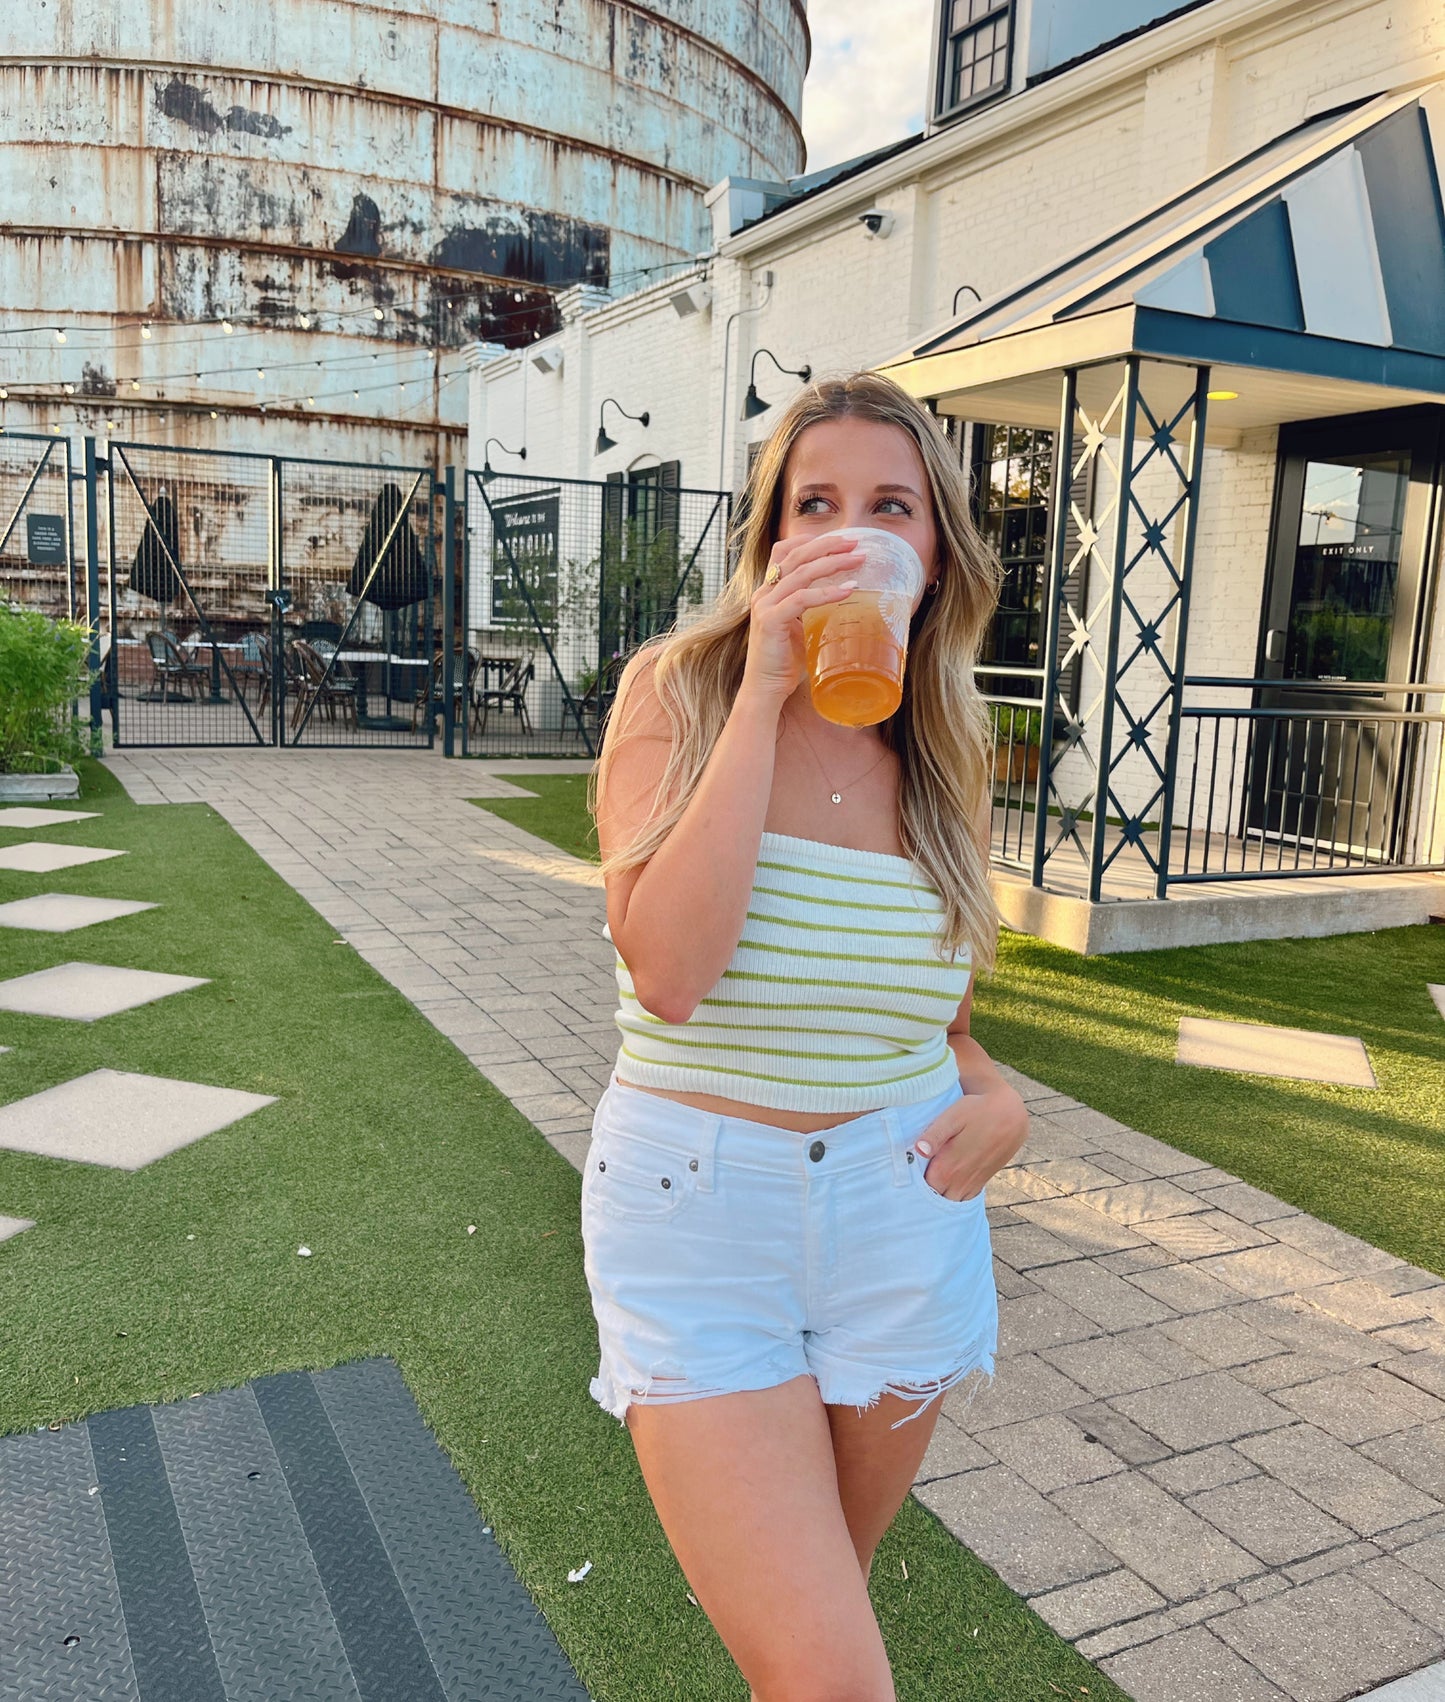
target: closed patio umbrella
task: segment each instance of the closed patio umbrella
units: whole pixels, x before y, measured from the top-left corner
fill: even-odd
[[[163,492],[155,499],[134,556],[128,579],[129,589],[161,604],[168,604],[179,599],[181,588],[175,565],[179,560],[179,536],[177,515],[173,500]]]
[[[408,517],[398,522],[405,502],[398,485],[389,481],[380,488],[348,581],[348,591],[389,612],[418,603],[430,594],[430,577],[425,556]]]

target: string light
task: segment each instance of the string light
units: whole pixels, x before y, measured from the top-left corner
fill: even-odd
[[[223,319],[221,323],[221,327],[224,334],[229,335],[233,334],[234,330],[234,325],[227,319]]]
[[[55,336],[58,343],[62,344],[66,343],[67,337],[66,333],[63,329],[55,328]]]
[[[152,336],[152,331],[149,323],[142,323],[140,329],[143,340],[150,340]]]
[[[213,408],[210,412],[210,417],[214,420],[218,418],[218,411]]]
[[[309,315],[303,313],[298,315],[298,323],[302,329],[309,329],[311,325],[311,319]]]
[[[379,307],[373,308],[373,316],[376,321],[384,321],[384,311]]]
[[[64,387],[65,393],[69,395],[74,394],[75,390],[75,385],[70,382],[65,382]]]

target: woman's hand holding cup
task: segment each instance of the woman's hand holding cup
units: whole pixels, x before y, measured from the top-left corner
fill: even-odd
[[[857,570],[864,556],[855,540],[833,532],[779,541],[771,551],[768,574],[780,569],[781,577],[772,585],[765,578],[752,595],[748,648],[742,690],[776,699],[779,706],[795,691],[808,672],[802,615],[808,610],[842,601],[856,585],[856,579],[838,577]]]

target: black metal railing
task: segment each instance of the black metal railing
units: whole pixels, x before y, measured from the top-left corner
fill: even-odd
[[[1044,721],[1041,700],[1044,668],[992,663],[977,666],[974,676],[989,712],[992,730],[991,768],[993,808],[991,862],[1028,873],[1032,867],[1038,794],[1039,763]]]
[[[1188,692],[1248,694],[1250,702],[1228,704],[1185,702],[1176,751],[1176,825],[1168,884],[1445,870],[1445,850],[1437,820],[1445,714],[1439,709],[1445,686],[1432,683],[1289,682],[1222,678],[1190,678]],[[1352,700],[1334,708],[1329,698]],[[1361,696],[1376,700],[1361,708]]]

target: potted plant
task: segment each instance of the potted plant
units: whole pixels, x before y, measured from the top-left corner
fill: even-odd
[[[1042,727],[1041,710],[994,703],[990,708],[994,734],[994,779],[1000,781],[1032,781],[1037,778]]]
[[[76,797],[80,779],[70,763],[90,750],[89,730],[74,715],[75,700],[89,689],[88,653],[91,637],[86,627],[71,622],[52,620],[36,609],[0,607],[0,758],[0,800],[9,802]]]

